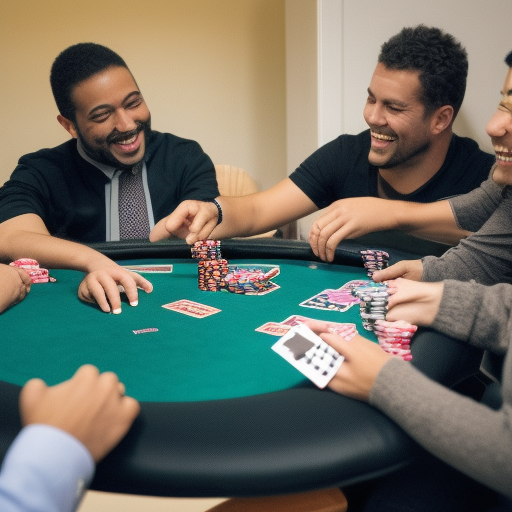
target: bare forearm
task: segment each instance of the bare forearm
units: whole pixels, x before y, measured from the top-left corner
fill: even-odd
[[[50,235],[39,216],[27,215],[4,222],[0,226],[0,258],[6,262],[25,257],[36,259],[42,266],[49,268],[70,268],[89,272],[100,266],[112,263],[110,259],[98,252],[81,244],[57,238]]]
[[[211,237],[216,238],[228,238],[236,236],[250,236],[266,232],[275,229],[304,216],[318,210],[315,204],[288,178],[266,191],[239,197],[222,197],[217,198],[223,210],[223,221],[213,231]]]
[[[449,201],[444,200],[432,203],[412,203],[400,201],[390,201],[390,205],[388,213],[393,219],[394,227],[418,237],[452,245],[458,244],[461,239],[466,237],[471,233],[458,227],[451,207]]]

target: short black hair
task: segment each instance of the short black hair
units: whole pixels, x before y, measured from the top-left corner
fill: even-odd
[[[505,58],[505,63],[510,67],[512,67],[512,51],[510,52],[509,52]]]
[[[125,62],[118,54],[106,47],[95,43],[86,42],[88,43],[79,43],[69,47],[60,53],[54,61],[50,73],[50,82],[53,94],[59,111],[62,116],[74,122],[75,122],[75,107],[72,101],[71,96],[74,87],[83,81],[96,74],[112,66],[128,68]]]
[[[461,106],[465,93],[468,68],[467,52],[463,46],[451,35],[438,28],[426,26],[422,24],[415,27],[406,27],[382,45],[378,61],[390,69],[418,71],[422,90],[421,102],[425,105],[425,114],[431,113],[438,108],[444,105],[452,105],[455,118]]]

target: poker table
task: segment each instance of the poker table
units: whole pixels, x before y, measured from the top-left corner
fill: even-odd
[[[128,393],[141,401],[141,413],[122,442],[99,464],[91,487],[96,490],[160,496],[215,497],[268,495],[353,484],[387,474],[424,455],[420,447],[392,421],[371,406],[317,387],[270,348],[279,338],[254,330],[267,322],[280,322],[294,314],[331,321],[356,323],[359,333],[375,341],[372,333],[362,329],[358,305],[345,312],[304,308],[298,304],[326,288],[338,288],[350,280],[367,278],[357,244],[340,245],[332,265],[317,260],[306,242],[277,239],[234,239],[221,242],[222,256],[232,264],[274,265],[281,269],[274,281],[280,288],[265,295],[244,295],[198,290],[197,261],[191,258],[189,245],[177,240],[156,243],[142,242],[121,242],[93,245],[122,265],[173,265],[172,273],[144,274],[155,285],[152,294],[140,293],[137,308],[124,303],[121,315],[104,314],[94,305],[82,303],[75,292],[84,274],[77,271],[49,269],[56,282],[33,285],[27,299],[0,315],[0,461],[20,428],[17,402],[21,387],[29,378],[40,377],[50,385],[69,378],[80,365],[90,363],[118,374]],[[478,370],[481,352],[425,329],[415,335],[412,345],[413,364],[438,381],[450,386]],[[196,318],[161,307],[184,298],[221,310],[205,318]],[[405,255],[390,253],[390,263]]]

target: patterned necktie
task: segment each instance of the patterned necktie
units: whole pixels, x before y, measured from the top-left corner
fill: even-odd
[[[142,173],[139,167],[129,170],[124,170],[119,177],[119,228],[120,240],[127,239],[137,239],[148,238],[150,230],[149,225],[146,201],[144,191],[142,177]]]

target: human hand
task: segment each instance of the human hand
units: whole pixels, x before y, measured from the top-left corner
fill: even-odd
[[[375,380],[379,372],[384,365],[392,356],[384,351],[379,345],[357,335],[349,341],[337,335],[327,333],[330,322],[316,321],[307,321],[307,325],[327,343],[331,346],[345,358],[338,371],[327,386],[338,393],[367,402]]]
[[[89,451],[96,462],[100,460],[115,447],[125,435],[140,411],[140,404],[134,399],[124,395],[125,387],[112,372],[99,373],[98,369],[90,365],[81,366],[71,379],[51,387],[47,386],[41,379],[33,379],[27,382],[20,393],[20,412],[23,424],[47,424],[64,430],[80,441]]]
[[[139,274],[125,269],[113,262],[111,263],[100,268],[89,272],[79,285],[78,295],[81,300],[92,303],[97,303],[103,312],[111,312],[115,314],[121,313],[121,299],[119,286],[122,286],[129,302],[131,306],[138,306],[138,287],[147,293],[151,293],[153,287],[151,283]]]
[[[423,283],[400,278],[388,282],[388,311],[385,318],[390,321],[400,320],[404,320],[414,325],[430,326],[438,313],[445,285],[441,282],[433,283]]]
[[[0,312],[15,304],[16,304],[24,299],[30,290],[32,282],[30,277],[26,271],[20,268],[4,264],[0,264],[0,282],[2,283],[0,287]]]
[[[403,260],[385,269],[376,271],[372,275],[372,279],[376,282],[382,282],[394,279],[400,278],[400,277],[415,281],[420,281],[422,276],[423,270],[422,262],[419,258],[418,260]]]
[[[358,197],[338,200],[331,204],[319,218],[315,220],[310,231],[309,240],[312,250],[316,256],[325,261],[330,261],[334,260],[335,249],[342,240],[358,237],[368,233],[388,229],[395,227],[393,216],[389,214],[390,201],[371,197]]]
[[[214,203],[210,202],[191,200],[186,200],[181,203],[172,213],[158,222],[151,231],[149,238],[152,242],[168,238],[173,235],[185,240],[190,245],[199,240],[207,239],[213,230],[217,226],[218,218],[218,210]]]

